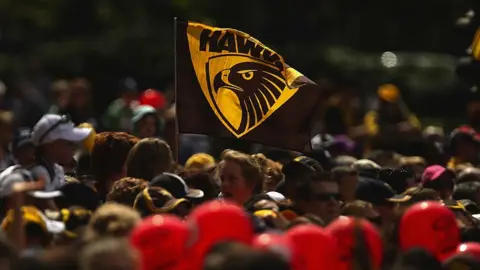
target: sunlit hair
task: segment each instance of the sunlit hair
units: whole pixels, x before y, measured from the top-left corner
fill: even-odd
[[[123,237],[128,236],[131,231],[141,219],[140,214],[130,207],[115,203],[106,203],[98,209],[93,215],[85,231],[85,240],[90,241],[104,237]]]
[[[243,178],[247,181],[248,184],[252,185],[255,194],[261,193],[263,186],[263,179],[264,179],[262,171],[262,166],[258,163],[256,159],[250,155],[237,151],[228,149],[222,152],[221,157],[222,162],[227,161],[236,163],[240,167]],[[222,166],[222,164],[219,165]]]
[[[257,162],[260,166],[262,171],[263,183],[263,191],[271,191],[272,187],[276,186],[283,178],[282,169],[282,164],[269,159],[264,155],[260,153],[252,155],[252,156]]]
[[[107,195],[107,202],[114,202],[128,206],[133,207],[134,202],[137,195],[148,186],[148,182],[142,179],[130,177],[125,177],[115,182],[112,187],[110,191]]]
[[[164,172],[171,172],[174,164],[172,152],[169,145],[165,141],[155,138],[146,138],[139,141],[131,150],[127,158],[127,175],[130,177],[140,178],[150,182],[155,176]]]

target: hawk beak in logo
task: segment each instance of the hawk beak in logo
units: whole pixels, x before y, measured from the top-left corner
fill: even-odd
[[[225,69],[220,72],[220,76],[217,75],[216,79],[215,77],[214,87],[217,93],[221,88],[231,89],[229,90],[242,92],[245,91],[241,88],[229,82],[230,69]]]

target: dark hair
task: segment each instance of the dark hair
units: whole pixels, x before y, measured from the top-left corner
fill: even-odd
[[[453,199],[458,200],[459,200],[467,199],[477,203],[478,198],[478,194],[480,190],[480,183],[478,182],[465,182],[463,183],[457,184],[454,189],[454,191],[452,195]]]
[[[203,200],[210,200],[216,198],[219,192],[219,190],[211,174],[205,173],[193,173],[195,174],[186,175],[184,179],[186,183],[189,187],[202,190],[204,192],[204,196]]]
[[[142,179],[135,178],[129,177],[125,177],[115,182],[107,196],[106,200],[110,202],[114,202],[128,206],[133,207],[136,196],[143,190],[148,187],[148,182]]]
[[[95,135],[95,141],[91,156],[91,169],[97,183],[99,184],[100,192],[105,192],[106,180],[113,175],[121,172],[125,164],[129,151],[139,140],[138,138],[127,133],[123,132],[103,132]]]

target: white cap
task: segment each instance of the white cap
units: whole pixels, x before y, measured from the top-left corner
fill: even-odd
[[[33,129],[32,136],[32,141],[36,146],[52,142],[59,139],[69,141],[75,142],[79,142],[85,139],[91,133],[92,129],[88,128],[79,128],[75,127],[73,123],[67,117],[53,114],[46,114],[37,122]]]
[[[267,192],[266,195],[267,195],[271,198],[276,202],[280,202],[281,201],[286,200],[285,196],[282,194],[278,192],[274,191],[269,191],[271,192]]]

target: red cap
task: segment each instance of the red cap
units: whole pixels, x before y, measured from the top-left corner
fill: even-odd
[[[475,258],[475,259],[480,261],[480,243],[472,242],[466,242],[468,243],[463,243],[461,244],[457,247],[455,255],[466,254],[467,254]]]
[[[259,249],[263,250],[270,251],[277,254],[286,260],[290,265],[292,270],[303,270],[301,259],[292,241],[283,235],[279,234],[269,233],[266,233],[255,236],[252,242],[252,246]]]
[[[331,223],[327,228],[327,232],[331,234],[336,240],[339,251],[339,256],[337,257],[340,262],[340,269],[352,269],[355,257],[354,253],[355,243],[357,242],[356,235],[357,230],[360,230],[367,245],[371,262],[374,269],[380,269],[382,261],[383,249],[381,236],[374,225],[365,220],[348,217],[340,218]]]
[[[448,170],[444,167],[439,165],[433,165],[428,167],[424,170],[421,180],[422,184],[423,184],[427,182],[434,181],[438,179],[443,173],[447,171]]]
[[[161,109],[165,107],[166,103],[166,100],[164,94],[154,89],[147,89],[141,94],[139,99],[140,105],[149,105],[157,109]]]
[[[300,225],[291,229],[286,233],[286,237],[293,245],[299,257],[299,258],[292,261],[297,264],[294,269],[310,270],[325,269],[339,269],[338,254],[338,250],[336,249],[335,240],[332,236],[325,232],[325,230],[315,225],[309,224],[305,225]]]
[[[445,206],[437,202],[428,201],[418,203],[409,208],[402,217],[399,227],[399,240],[401,250],[406,251],[412,248],[419,247],[423,248],[437,257],[437,259],[442,261],[452,255],[455,251],[460,242],[460,232],[457,226],[455,214]]]
[[[130,236],[130,243],[139,251],[141,259],[141,270],[168,269],[173,269],[178,263],[184,259],[189,232],[188,228],[184,222],[175,216],[166,214],[164,215],[155,215],[147,218],[135,227]]]
[[[189,251],[189,258],[196,267],[191,269],[201,269],[204,258],[207,252],[216,244],[223,241],[234,241],[247,244],[250,244],[254,234],[252,221],[246,212],[239,206],[225,200],[217,200],[205,203],[194,209],[188,217],[186,221],[191,233],[188,243]]]

